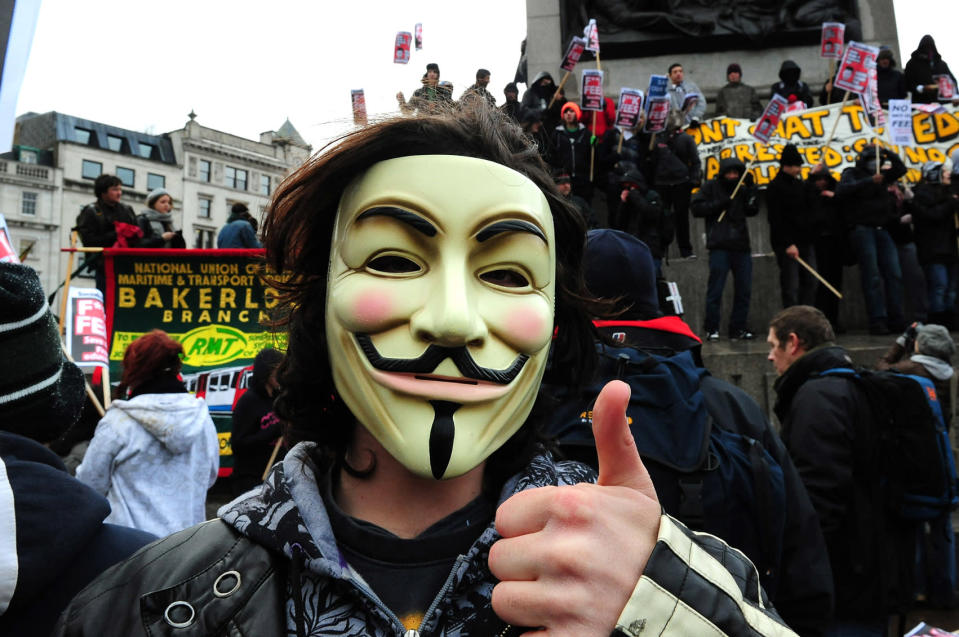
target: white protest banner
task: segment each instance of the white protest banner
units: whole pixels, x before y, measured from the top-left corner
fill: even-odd
[[[598,37],[598,29],[595,19],[590,19],[587,25],[584,29],[584,39],[586,42],[586,50],[599,54],[600,48]]]
[[[18,256],[13,247],[10,235],[4,216],[0,213],[0,262],[5,263],[20,263]]]
[[[889,108],[888,127],[892,143],[898,145],[910,145],[914,144],[914,140],[912,130],[912,107],[909,99],[890,99],[888,103]]]
[[[70,287],[67,307],[65,344],[67,351],[79,367],[84,368],[100,367],[107,368],[109,364],[109,353],[106,317],[102,293],[96,288],[78,288]]]
[[[643,107],[643,100],[644,96],[642,90],[623,87],[621,90],[618,103],[615,126],[624,129],[632,129],[638,122],[639,115]]]
[[[581,106],[582,110],[597,111],[602,111],[604,106],[603,81],[603,70],[587,69],[582,72]]]
[[[797,100],[788,104],[784,116],[789,116],[804,111],[806,108],[805,102],[801,100]]]
[[[767,184],[779,170],[779,155],[785,143],[794,143],[804,159],[803,178],[817,163],[823,163],[837,181],[844,169],[853,166],[859,153],[866,147],[876,144],[876,133],[870,128],[867,114],[858,102],[848,102],[844,107],[839,104],[808,109],[801,113],[783,118],[775,128],[768,145],[756,140],[753,134],[755,126],[748,120],[722,117],[709,120],[687,130],[697,142],[705,180],[717,177],[720,159],[734,156],[745,164],[755,161],[751,170],[758,186]],[[912,138],[908,144],[884,145],[899,155],[907,167],[906,180],[915,184],[920,180],[922,164],[928,161],[945,162],[947,157],[959,148],[959,107],[949,104],[930,114],[915,105],[909,126]],[[835,133],[830,147],[822,147],[833,128]]]
[[[573,71],[587,45],[586,41],[580,37],[573,37],[569,45],[560,68],[568,72]]]
[[[414,28],[415,48],[418,51],[422,49],[422,23],[416,23]]]
[[[355,89],[351,91],[351,97],[354,123],[358,125],[366,125],[368,122],[366,105],[365,100],[365,94],[363,89]]]
[[[410,46],[412,39],[412,34],[408,32],[398,32],[395,39],[394,58],[394,63],[401,64],[407,64],[410,60]]]
[[[869,83],[869,70],[875,67],[878,54],[878,48],[857,42],[851,41],[846,48],[835,83],[836,88],[859,94],[865,93]]]
[[[934,78],[938,85],[938,99],[941,101],[947,101],[956,99],[956,87],[952,79],[949,75],[936,75]]]
[[[840,59],[842,55],[845,25],[843,23],[831,22],[826,22],[822,24],[821,42],[821,49],[820,56],[823,58]]]
[[[647,120],[644,129],[645,132],[654,133],[658,133],[665,130],[670,107],[670,101],[668,97],[659,97],[655,98],[651,98],[647,100]]]
[[[788,101],[781,95],[777,94],[772,96],[763,113],[757,122],[752,133],[755,138],[764,144],[768,144],[771,137],[788,107]]]

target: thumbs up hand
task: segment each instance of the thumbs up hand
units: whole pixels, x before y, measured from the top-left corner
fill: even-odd
[[[651,480],[640,458],[625,419],[630,390],[624,382],[612,381],[603,388],[593,409],[593,429],[599,464],[599,478],[596,484],[538,488],[517,493],[500,506],[496,515],[496,527],[503,539],[495,543],[489,552],[489,568],[500,581],[493,590],[492,608],[503,621],[517,626],[542,627],[533,634],[546,637],[608,637],[642,574],[658,536],[661,509]]]

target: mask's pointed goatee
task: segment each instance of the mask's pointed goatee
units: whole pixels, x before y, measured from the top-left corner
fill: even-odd
[[[434,419],[430,433],[429,446],[431,468],[434,479],[441,479],[445,473],[451,457],[455,432],[455,426],[452,419],[453,414],[461,405],[457,403],[446,401],[429,401],[434,409]]]

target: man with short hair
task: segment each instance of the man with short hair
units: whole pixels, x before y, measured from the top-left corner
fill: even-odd
[[[674,63],[669,66],[668,75],[669,79],[668,90],[672,109],[684,113],[684,122],[686,126],[696,126],[702,121],[706,110],[706,100],[700,89],[693,81],[686,78],[682,64]],[[695,93],[695,98],[687,97]]]
[[[832,327],[822,312],[810,306],[796,305],[781,311],[771,320],[767,341],[770,347],[768,357],[779,377],[773,386],[777,394],[774,410],[782,426],[781,435],[816,510],[829,553],[835,589],[835,614],[825,635],[863,635],[879,637],[886,635],[886,617],[889,609],[886,586],[902,577],[897,560],[911,551],[886,511],[878,463],[878,436],[874,435],[876,417],[863,390],[850,378],[822,374],[829,369],[854,367],[847,352],[835,344]]]
[[[742,70],[739,64],[731,63],[726,69],[727,83],[718,93],[716,103],[716,116],[725,115],[729,117],[754,120],[760,117],[763,109],[755,89],[741,81],[742,77]]]
[[[461,103],[467,104],[474,99],[479,98],[484,98],[491,108],[496,108],[496,101],[494,96],[488,91],[487,87],[490,81],[490,71],[481,68],[476,71],[476,79],[475,83],[465,90],[460,99]]]
[[[402,112],[409,115],[415,112],[436,113],[452,105],[452,91],[440,83],[440,70],[437,63],[428,63],[422,81],[423,86],[415,90],[408,103],[401,91],[396,94],[397,101]]]
[[[237,202],[231,207],[231,214],[226,223],[217,235],[217,249],[240,249],[261,248],[262,246],[256,235],[256,231],[253,225],[255,221],[250,214],[247,205]]]
[[[118,242],[118,223],[125,224],[138,229],[136,218],[132,208],[119,202],[123,192],[121,179],[113,175],[102,174],[94,181],[94,190],[97,200],[83,208],[76,221],[77,230],[84,247],[96,247],[107,248],[112,247]],[[87,258],[87,264],[94,269],[96,286],[106,296],[106,285],[104,260],[101,254],[95,254]]]

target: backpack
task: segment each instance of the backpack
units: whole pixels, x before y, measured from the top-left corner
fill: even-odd
[[[872,409],[878,440],[880,477],[888,507],[895,515],[908,520],[932,520],[956,508],[959,503],[959,489],[955,463],[934,384],[928,378],[896,372],[846,368],[834,368],[821,372],[821,376],[839,376],[851,379],[862,389]]]
[[[627,411],[629,426],[664,510],[692,529],[711,532],[742,551],[758,567],[763,588],[774,598],[785,532],[786,498],[783,468],[766,449],[763,439],[768,422],[744,422],[743,414],[758,413],[758,406],[735,403],[752,400],[696,365],[689,350],[665,357],[629,347],[618,348],[597,344],[600,359],[597,380],[576,395],[553,393],[558,402],[547,428],[547,434],[558,439],[562,452],[595,468],[597,464],[591,425],[592,408],[596,395],[609,380],[618,379],[630,385],[631,395]]]

